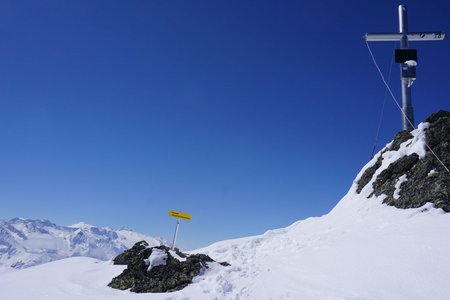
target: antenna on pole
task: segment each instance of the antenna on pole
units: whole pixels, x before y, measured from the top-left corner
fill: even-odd
[[[413,82],[416,78],[417,54],[416,49],[409,49],[408,47],[409,41],[439,41],[445,39],[445,34],[442,32],[414,32],[410,33],[408,30],[407,9],[405,5],[399,5],[398,9],[399,17],[399,33],[366,33],[364,37],[366,42],[373,41],[400,41],[400,49],[396,49],[395,54],[396,62],[400,64],[400,68],[402,91],[402,122],[403,130],[411,131],[414,127],[414,113],[411,98],[411,87]]]

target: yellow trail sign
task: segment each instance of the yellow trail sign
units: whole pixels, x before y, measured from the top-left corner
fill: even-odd
[[[168,212],[169,216],[185,220],[191,220],[192,216],[192,215],[187,213],[174,211],[175,210],[171,210]]]

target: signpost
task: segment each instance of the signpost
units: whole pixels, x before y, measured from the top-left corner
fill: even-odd
[[[400,41],[400,48],[399,50],[405,53],[404,49],[408,49],[408,41],[440,41],[445,38],[445,34],[442,32],[408,32],[407,10],[405,5],[399,5],[398,9],[399,17],[399,33],[366,33],[365,37],[364,37],[367,42],[372,41]],[[407,130],[410,131],[414,129],[414,116],[411,98],[411,86],[412,82],[415,78],[415,71],[417,60],[405,58],[408,60],[396,62],[400,62],[402,87],[402,118],[403,130]],[[407,63],[413,61],[413,63]]]
[[[170,210],[168,213],[168,215],[177,219],[177,221],[174,236],[172,246],[172,250],[174,250],[178,233],[179,226],[180,222],[180,219],[187,220],[191,220],[192,216],[192,215],[187,213]]]

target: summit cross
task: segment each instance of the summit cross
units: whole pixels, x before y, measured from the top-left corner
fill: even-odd
[[[399,33],[366,33],[364,37],[366,42],[379,41],[400,41],[400,49],[396,49],[395,58],[396,56],[396,62],[400,64],[402,95],[402,122],[403,130],[407,130],[410,131],[414,129],[414,113],[411,100],[411,87],[412,83],[416,78],[415,74],[417,62],[417,53],[415,49],[408,49],[409,41],[440,41],[445,38],[445,34],[442,32],[408,32],[407,9],[405,5],[399,5],[398,9],[399,17]]]

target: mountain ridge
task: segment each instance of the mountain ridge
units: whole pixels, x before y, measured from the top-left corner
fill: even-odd
[[[82,222],[68,226],[64,226],[58,225],[48,220],[30,219],[19,218],[15,217],[8,221],[0,220],[0,265],[19,269],[29,267],[43,263],[75,256],[83,256],[90,257],[102,260],[108,260],[128,249],[135,243],[141,240],[146,240],[150,245],[158,246],[162,243],[161,239],[148,236],[129,230],[116,230],[106,227],[99,227]]]

